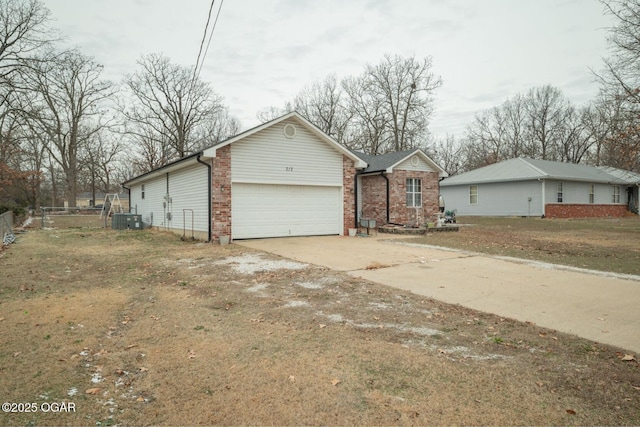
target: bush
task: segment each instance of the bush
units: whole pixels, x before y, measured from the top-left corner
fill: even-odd
[[[2,214],[9,211],[12,211],[14,215],[14,218],[21,218],[25,216],[26,214],[26,210],[24,207],[16,206],[4,205],[0,205],[0,214]]]

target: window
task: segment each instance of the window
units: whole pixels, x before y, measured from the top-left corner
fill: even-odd
[[[620,203],[620,186],[616,186],[618,185],[612,187],[613,189],[613,195],[612,202],[615,203]]]
[[[406,207],[420,207],[422,203],[421,196],[422,196],[421,189],[421,180],[416,178],[407,178],[406,181]]]
[[[145,199],[145,188],[144,184],[142,185],[141,186],[141,198],[144,199]]]
[[[557,201],[558,203],[562,203],[563,201],[563,184],[562,182],[558,182],[557,185]]]
[[[589,187],[589,203],[592,204],[594,203],[595,199],[595,186],[594,184],[590,184]]]
[[[478,186],[476,185],[471,185],[469,188],[469,203],[473,205],[477,204],[478,202]]]

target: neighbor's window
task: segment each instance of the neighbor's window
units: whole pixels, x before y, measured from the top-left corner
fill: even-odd
[[[406,207],[420,207],[422,203],[421,196],[422,196],[421,187],[421,179],[413,178],[407,178],[406,181]]]
[[[478,202],[478,186],[476,185],[473,185],[469,186],[469,203],[473,205],[477,204]]]
[[[144,199],[145,199],[145,188],[144,184],[142,185],[141,186],[141,198]]]
[[[562,203],[563,201],[563,184],[562,182],[558,182],[557,185],[557,201],[558,203]]]
[[[620,186],[616,186],[618,185],[612,187],[613,189],[613,193],[612,202],[615,203],[620,203]]]
[[[592,204],[594,203],[595,199],[595,186],[594,184],[590,184],[589,187],[589,203]]]

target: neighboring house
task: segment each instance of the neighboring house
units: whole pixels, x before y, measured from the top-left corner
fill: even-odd
[[[76,207],[83,208],[91,208],[97,206],[103,206],[105,199],[105,193],[96,193],[95,198],[95,203],[91,192],[83,192],[78,195],[76,199]],[[117,195],[123,210],[126,213],[129,209],[129,196],[127,192],[122,192]],[[109,193],[110,198],[112,199],[115,193]],[[65,206],[68,204],[65,200]]]
[[[368,164],[367,168],[359,172],[357,181],[358,199],[358,210],[363,218],[376,220],[376,225],[388,224],[398,224],[414,226],[422,226],[429,221],[434,221],[439,209],[439,180],[448,174],[424,153],[420,148],[406,151],[397,152],[374,156],[356,152],[358,156]]]
[[[218,242],[222,238],[237,239],[315,235],[347,235],[349,229],[357,227],[359,212],[373,212],[370,203],[381,206],[380,195],[367,186],[377,178],[384,182],[382,175],[392,176],[390,217],[402,221],[410,219],[410,213],[400,211],[400,191],[403,203],[408,203],[407,180],[413,179],[410,191],[412,208],[423,206],[422,215],[437,210],[437,177],[444,172],[419,150],[402,156],[383,170],[371,171],[375,179],[369,179],[368,162],[341,145],[297,113],[292,112],[193,154],[125,182],[123,186],[130,191],[131,212],[140,214],[145,224],[190,236]],[[385,185],[379,189],[385,197]],[[362,184],[356,189],[356,180]]]
[[[572,217],[616,217],[625,215],[633,201],[637,204],[640,176],[625,171],[593,167],[584,165],[523,158],[514,158],[445,179],[440,184],[440,192],[444,198],[447,210],[457,210],[457,215],[478,216],[534,216],[567,218]]]

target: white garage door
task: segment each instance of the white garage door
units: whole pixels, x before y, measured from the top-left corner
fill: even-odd
[[[232,187],[232,239],[273,237],[341,234],[342,224],[342,194],[341,187],[282,185],[251,184],[234,183]]]

